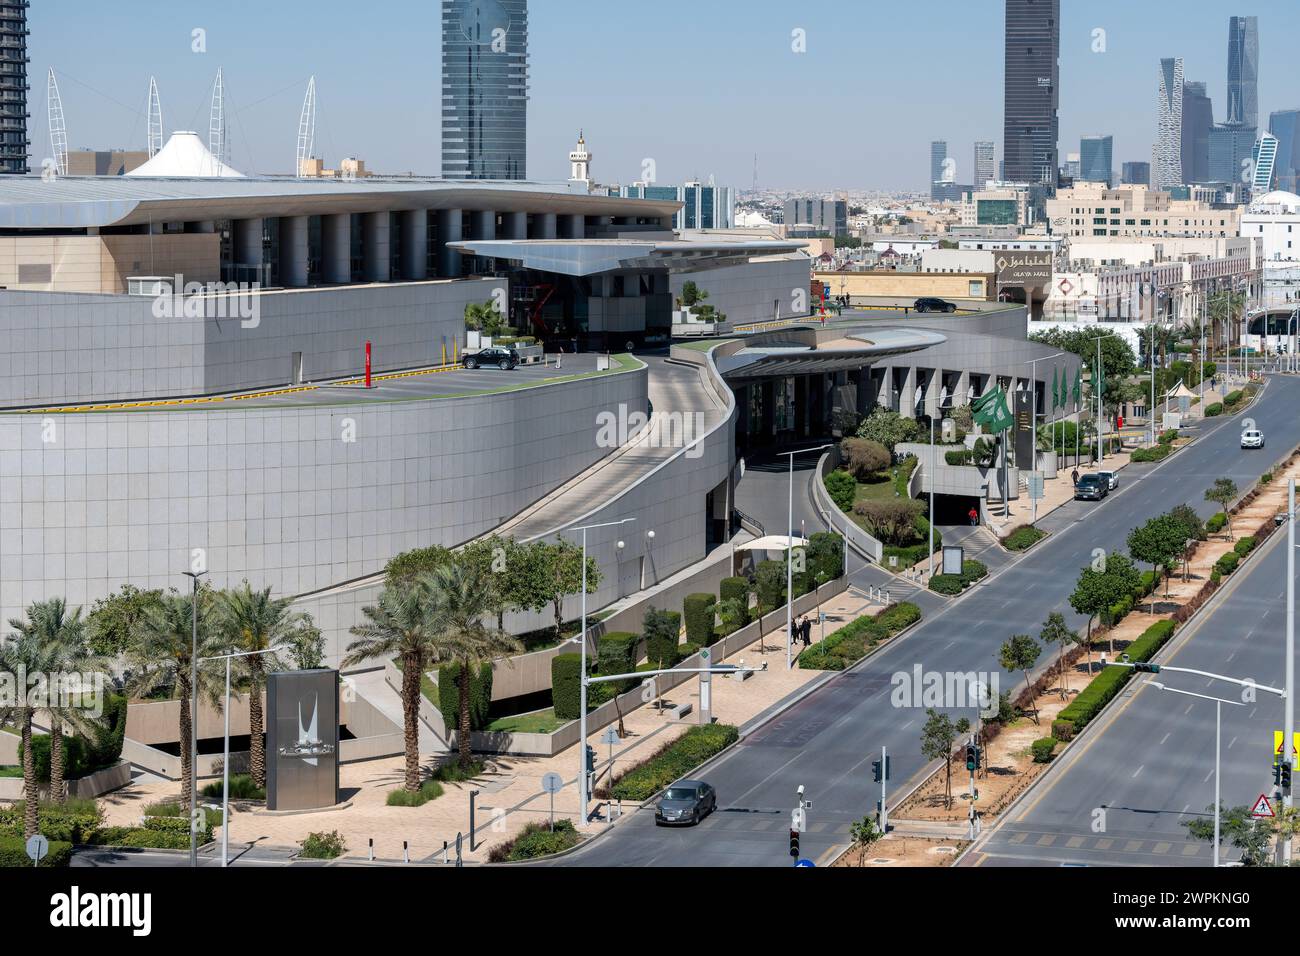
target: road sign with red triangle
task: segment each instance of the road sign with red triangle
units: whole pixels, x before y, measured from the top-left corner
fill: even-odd
[[[1261,818],[1271,818],[1275,816],[1271,806],[1265,794],[1261,794],[1253,808],[1251,813],[1252,817]]]

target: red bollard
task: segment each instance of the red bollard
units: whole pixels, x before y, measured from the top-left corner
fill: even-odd
[[[372,387],[371,376],[371,341],[365,342],[365,387],[368,389]]]

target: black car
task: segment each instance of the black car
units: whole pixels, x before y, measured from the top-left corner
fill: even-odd
[[[681,780],[666,789],[656,808],[655,819],[657,825],[671,825],[696,824],[706,815],[716,810],[716,791],[706,782],[694,780]]]
[[[515,368],[519,362],[518,354],[512,349],[506,347],[492,346],[465,355],[462,361],[463,366],[467,369],[476,369],[480,367],[496,367],[507,371]]]
[[[914,310],[919,313],[937,312],[948,313],[955,313],[957,307],[955,304],[939,298],[929,297],[924,297],[916,300],[914,304]]]
[[[1110,489],[1109,480],[1101,475],[1096,473],[1081,475],[1075,488],[1074,500],[1086,500],[1099,501],[1108,496]]]

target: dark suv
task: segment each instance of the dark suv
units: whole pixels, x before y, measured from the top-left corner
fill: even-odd
[[[1087,500],[1100,501],[1109,495],[1109,480],[1099,474],[1094,473],[1081,476],[1075,488],[1074,500]]]
[[[950,313],[955,313],[957,307],[955,304],[939,298],[929,297],[924,297],[916,300],[914,304],[914,310],[919,313],[937,312]]]
[[[512,349],[505,347],[491,346],[474,353],[467,354],[463,357],[462,364],[467,369],[474,369],[494,366],[503,370],[513,370],[519,363],[518,354]]]

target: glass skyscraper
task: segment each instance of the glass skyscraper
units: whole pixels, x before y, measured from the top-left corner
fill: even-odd
[[[1228,53],[1228,100],[1225,124],[1253,129],[1258,126],[1258,83],[1259,49],[1258,18],[1254,16],[1235,16],[1230,18]]]
[[[1004,51],[1005,64],[1004,97],[1004,178],[1012,182],[1045,183],[1054,188],[1058,176],[1060,0],[1006,0]]]
[[[1292,192],[1296,192],[1300,175],[1300,110],[1293,109],[1274,112],[1270,115],[1269,130],[1278,142],[1275,175],[1276,189]]]
[[[1090,182],[1103,182],[1110,186],[1113,180],[1113,136],[1086,136],[1081,139],[1080,158],[1080,179]]]
[[[1212,101],[1207,92],[1206,84],[1202,82],[1184,82],[1181,146],[1182,183],[1203,183],[1212,181],[1209,176],[1209,139],[1214,125]]]
[[[515,180],[527,178],[526,147],[528,84],[528,25],[527,0],[442,0],[442,176],[453,180]]]
[[[932,199],[936,198],[940,184],[942,180],[947,157],[947,141],[932,141],[930,145],[930,195]]]
[[[1160,62],[1159,81],[1157,138],[1152,155],[1152,185],[1158,189],[1166,189],[1183,184],[1182,147],[1183,104],[1184,83],[1183,76],[1183,60],[1179,58],[1163,58]]]
[[[974,184],[977,189],[984,188],[987,182],[996,178],[995,145],[993,141],[976,141],[974,145]]]
[[[0,1],[0,174],[22,174],[28,173],[27,92],[27,33],[27,0]]]

